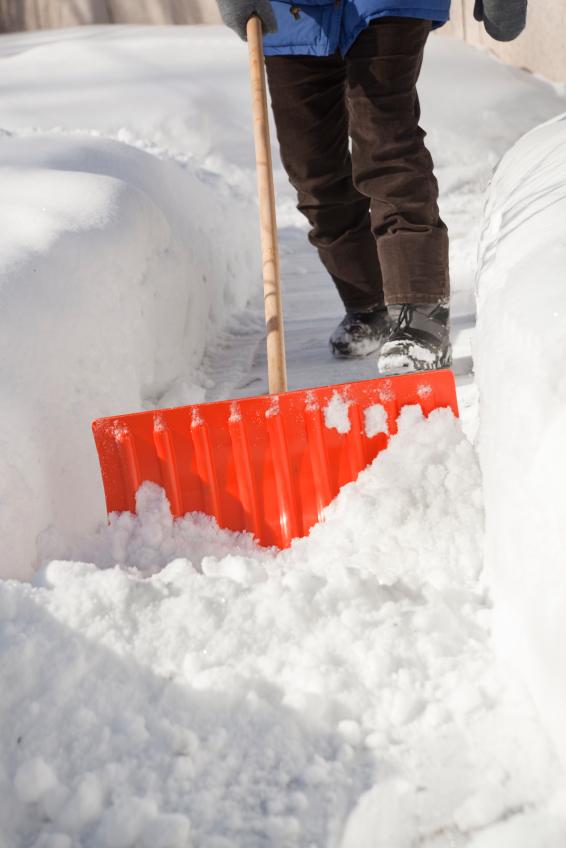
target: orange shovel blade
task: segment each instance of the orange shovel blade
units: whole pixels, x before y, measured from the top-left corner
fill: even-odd
[[[288,547],[294,537],[305,536],[343,485],[352,481],[387,446],[388,435],[368,430],[366,411],[378,404],[385,408],[389,435],[396,432],[397,419],[402,406],[418,404],[426,415],[438,407],[448,407],[458,415],[454,376],[449,370],[398,376],[229,401],[225,401],[98,419],[92,425],[101,467],[108,512],[135,511],[135,494],[142,483],[149,480],[164,488],[174,517],[198,511],[213,516],[221,527],[236,531],[248,531],[264,546]],[[328,405],[343,411],[337,429]]]

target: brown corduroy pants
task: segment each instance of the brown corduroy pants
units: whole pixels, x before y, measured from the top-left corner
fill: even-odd
[[[334,281],[346,309],[362,309],[379,303],[432,303],[449,296],[448,234],[437,207],[438,190],[431,157],[424,144],[425,133],[419,126],[420,109],[416,87],[431,23],[419,19],[388,17],[375,20],[360,35],[345,57],[335,54],[327,57],[290,55],[266,57],[268,81],[282,161],[291,183],[298,192],[298,207],[311,223],[309,238]]]

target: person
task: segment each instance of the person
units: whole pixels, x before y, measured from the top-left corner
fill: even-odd
[[[449,19],[449,0],[217,0],[224,22],[245,40],[247,20],[254,14],[262,21],[267,77],[282,163],[298,195],[298,208],[310,222],[309,238],[334,282],[346,313],[330,337],[330,349],[338,357],[357,357],[377,353],[380,373],[437,369],[451,365],[449,298],[448,232],[438,210],[438,188],[421,126],[417,83],[429,32]],[[498,27],[497,3],[523,3],[527,0],[476,0],[476,17],[488,14],[494,30]]]

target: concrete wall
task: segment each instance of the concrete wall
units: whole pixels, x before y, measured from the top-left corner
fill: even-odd
[[[220,19],[215,0],[0,0],[0,28],[9,31],[93,23],[138,23],[153,24],[218,23]],[[527,30],[516,41],[509,44],[499,44],[488,37],[481,25],[474,21],[472,13],[474,0],[452,0],[452,22],[440,32],[446,35],[462,38],[472,44],[488,48],[504,61],[533,71],[553,80],[566,82],[566,0],[530,0]]]
[[[450,24],[442,30],[443,34],[461,38],[472,44],[487,48],[504,61],[542,75],[549,79],[566,83],[566,2],[562,0],[530,0],[528,14],[527,28],[517,40],[506,44],[496,42],[487,35],[482,25],[473,19],[473,10],[474,0],[452,0]]]
[[[87,24],[118,23],[169,24],[217,23],[220,19],[214,0],[0,0],[0,31],[15,31]]]

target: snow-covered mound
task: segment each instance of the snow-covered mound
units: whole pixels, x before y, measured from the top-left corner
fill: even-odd
[[[37,536],[44,553],[92,528],[105,515],[100,479],[89,424],[94,417],[166,403],[172,390],[176,401],[203,399],[196,372],[205,348],[232,312],[242,309],[259,274],[254,207],[217,176],[119,142],[90,137],[52,135],[0,138],[0,288],[2,303],[0,314],[0,483],[2,555],[0,576],[29,576],[36,557]]]
[[[159,489],[149,486],[140,492],[139,517],[123,515],[90,542],[92,554],[124,565],[106,570],[78,562],[53,562],[37,576],[35,587],[15,582],[0,584],[0,605],[6,638],[0,642],[3,687],[0,699],[0,746],[5,753],[0,774],[0,816],[6,845],[99,848],[155,848],[342,845],[346,848],[379,848],[468,844],[467,835],[548,794],[548,753],[525,704],[495,675],[486,632],[491,617],[480,586],[482,505],[476,455],[449,412],[440,411],[423,421],[419,410],[407,409],[389,450],[340,495],[312,535],[281,554],[255,548],[250,540],[216,530],[210,521],[189,518],[173,523]],[[528,738],[528,761],[516,743]],[[441,827],[450,841],[436,841]]]
[[[566,507],[566,370],[566,116],[535,129],[520,140],[503,159],[494,178],[487,205],[480,254],[478,282],[479,317],[476,350],[476,365],[481,401],[481,456],[485,487],[487,545],[487,561],[495,590],[497,632],[501,646],[525,677],[566,764],[566,677],[564,673],[566,658],[566,560],[565,549]]]

